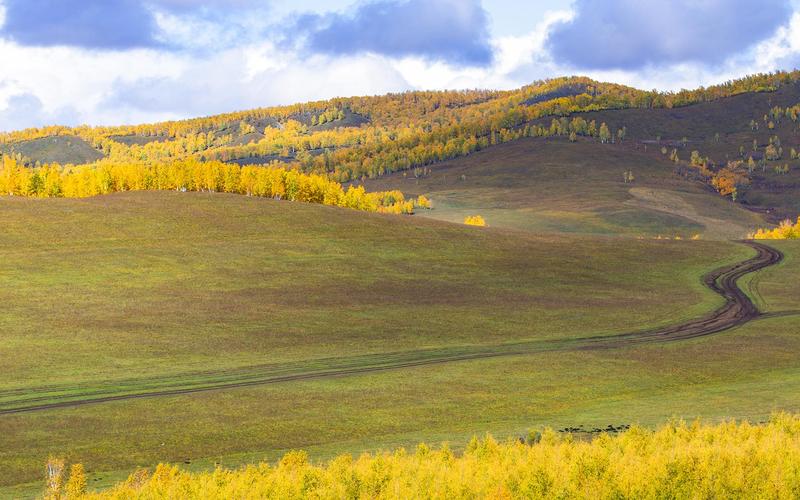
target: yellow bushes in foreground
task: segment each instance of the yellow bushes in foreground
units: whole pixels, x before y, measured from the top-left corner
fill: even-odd
[[[224,192],[335,206],[373,212],[398,213],[413,213],[415,205],[414,200],[406,200],[400,191],[369,193],[361,186],[344,189],[342,185],[322,175],[308,174],[273,166],[242,166],[215,161],[205,162],[193,159],[153,165],[131,164],[102,164],[77,167],[63,167],[51,165],[35,168],[28,168],[18,164],[12,157],[5,156],[0,167],[0,195],[35,197],[86,197],[126,191],[163,190]]]
[[[796,239],[800,239],[800,217],[798,217],[798,221],[794,225],[788,220],[780,224],[778,228],[770,230],[759,229],[755,234],[751,235],[752,239],[763,240]]]
[[[192,474],[170,465],[159,465],[153,472],[137,471],[126,481],[107,491],[73,498],[106,499],[207,498],[218,499],[239,498],[637,498],[797,498],[800,494],[800,416],[780,414],[762,426],[733,422],[714,425],[671,423],[651,432],[637,426],[618,436],[602,434],[589,442],[574,440],[570,435],[562,436],[550,430],[531,434],[525,443],[515,440],[500,444],[490,437],[482,440],[473,439],[462,454],[456,455],[445,446],[434,451],[422,443],[413,453],[403,450],[375,455],[364,454],[357,459],[345,454],[325,464],[313,465],[304,452],[289,452],[276,465],[260,464],[233,471],[219,469],[212,472]]]

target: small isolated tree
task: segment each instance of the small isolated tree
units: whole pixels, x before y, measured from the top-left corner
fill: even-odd
[[[693,152],[692,150],[690,161],[691,165],[696,166],[701,166],[704,164],[704,160],[702,156],[700,155],[699,151],[694,150]]]
[[[468,216],[464,219],[464,224],[473,226],[477,226],[484,227],[487,225],[485,220],[482,216],[478,215]]]
[[[623,174],[623,179],[625,184],[633,183],[635,179],[634,175],[632,171],[625,171]]]
[[[577,136],[575,131],[571,131],[569,137],[569,141],[573,143],[577,141]]]
[[[782,155],[782,148],[778,147],[774,144],[770,144],[765,151],[765,156],[767,160],[774,161],[780,160]]]
[[[86,489],[87,483],[84,468],[82,464],[72,464],[70,471],[70,475],[66,485],[66,496],[67,500],[79,498],[86,493]]]
[[[416,207],[426,209],[430,209],[431,207],[431,203],[429,199],[425,196],[421,195],[417,198],[416,203]]]
[[[599,136],[601,143],[609,143],[611,139],[611,134],[609,129],[606,123],[604,122],[603,122],[600,127]]]
[[[780,175],[784,175],[788,174],[789,170],[789,165],[787,164],[782,165],[784,166],[776,166],[775,168],[775,172]]]
[[[44,498],[49,499],[56,499],[60,498],[63,485],[65,463],[63,459],[52,457],[50,457],[45,467],[45,489]]]

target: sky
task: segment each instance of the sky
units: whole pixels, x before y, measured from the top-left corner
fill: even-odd
[[[370,95],[421,89],[516,88],[540,79],[569,75],[582,75],[648,89],[673,90],[709,85],[754,73],[793,69],[800,66],[800,0],[248,0],[0,0],[0,131],[47,125],[108,125],[153,122],[342,96]]]

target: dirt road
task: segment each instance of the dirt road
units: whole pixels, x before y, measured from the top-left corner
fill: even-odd
[[[312,360],[299,363],[254,366],[239,369],[202,372],[158,378],[111,381],[91,387],[57,386],[8,391],[0,391],[0,415],[40,411],[131,399],[169,396],[287,382],[338,377],[463,361],[548,352],[607,349],[612,349],[641,344],[679,341],[718,333],[744,324],[761,315],[754,303],[737,285],[737,281],[743,276],[777,264],[783,260],[782,252],[763,244],[746,240],[742,244],[749,246],[757,252],[756,257],[712,271],[704,277],[704,285],[725,298],[725,304],[711,314],[680,324],[657,329],[609,336],[589,337],[555,341],[535,341],[495,346],[459,347]]]

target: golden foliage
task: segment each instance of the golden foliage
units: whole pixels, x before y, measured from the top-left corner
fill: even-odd
[[[278,167],[242,166],[214,161],[187,160],[155,165],[121,164],[105,163],[93,166],[67,167],[48,165],[32,169],[19,165],[13,158],[6,156],[0,169],[0,194],[31,197],[86,197],[124,191],[163,190],[219,192],[233,193],[342,207],[372,212],[412,214],[414,210],[414,201],[405,199],[400,191],[368,193],[363,186],[351,186],[346,190],[338,183],[322,175],[308,174]]]
[[[356,459],[348,455],[339,456],[326,464],[313,465],[304,452],[290,452],[274,466],[264,463],[233,471],[220,469],[203,473],[190,473],[169,465],[159,465],[150,478],[141,474],[107,491],[83,496],[88,499],[226,498],[580,498],[602,499],[623,498],[795,498],[800,490],[800,417],[780,414],[763,425],[730,422],[714,425],[674,422],[652,431],[637,426],[618,436],[601,434],[589,442],[575,440],[548,430],[532,433],[524,441],[517,439],[501,443],[489,436],[481,440],[473,438],[459,457],[446,444],[437,450],[421,443],[413,454],[400,449],[392,453],[365,454]]]
[[[798,217],[797,223],[793,225],[790,220],[783,221],[779,226],[780,227],[770,230],[760,229],[755,233],[749,236],[753,239],[762,240],[800,239],[800,217]]]
[[[484,227],[487,225],[485,220],[482,216],[478,215],[468,216],[464,219],[464,224],[473,226],[477,226]]]
[[[432,207],[430,200],[425,196],[424,195],[420,195],[417,199],[416,203],[416,207],[426,209],[431,209]]]
[[[86,491],[87,483],[84,468],[82,464],[72,464],[70,471],[70,475],[65,487],[66,493],[66,499],[69,500],[80,498]]]
[[[749,186],[751,182],[749,178],[748,173],[742,166],[742,162],[730,162],[727,166],[712,176],[711,183],[714,188],[723,196],[731,195],[735,197],[738,190]]]
[[[189,120],[123,127],[47,127],[0,134],[0,147],[7,153],[17,156],[15,146],[26,141],[61,135],[77,136],[105,155],[105,162],[153,164],[188,159],[231,161],[235,159],[263,158],[265,163],[279,158],[304,172],[324,173],[341,182],[383,175],[469,154],[492,145],[530,136],[591,136],[608,143],[614,138],[608,127],[576,117],[568,121],[569,114],[607,109],[644,108],[673,108],[748,92],[770,91],[800,80],[800,71],[751,76],[716,86],[672,93],[647,92],[620,85],[598,82],[582,77],[563,78],[541,81],[514,91],[480,91],[411,92],[381,96],[345,98],[279,107],[265,108]],[[556,117],[549,128],[534,124],[534,120],[549,116]],[[349,118],[359,126],[330,128]],[[617,132],[617,140],[625,139],[624,127]],[[138,139],[129,144],[119,139],[125,137]],[[35,162],[19,157],[30,167]]]

